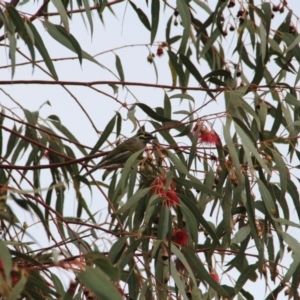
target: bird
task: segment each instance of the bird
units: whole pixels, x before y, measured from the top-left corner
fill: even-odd
[[[93,172],[98,169],[115,165],[125,164],[128,158],[134,153],[138,151],[143,150],[146,146],[151,140],[156,138],[149,133],[142,131],[138,131],[137,134],[121,143],[116,148],[111,151],[95,166],[81,177],[85,177],[89,175]]]

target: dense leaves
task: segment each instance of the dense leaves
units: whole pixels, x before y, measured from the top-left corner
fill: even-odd
[[[265,1],[201,1],[110,1],[77,1],[75,10],[73,1],[43,1],[36,13],[27,12],[28,1],[3,3],[0,13],[3,46],[7,49],[7,63],[0,68],[10,71],[11,81],[0,81],[1,91],[10,100],[10,107],[1,103],[0,124],[0,214],[2,238],[0,242],[0,299],[220,299],[257,299],[256,290],[252,286],[263,284],[267,292],[265,299],[299,298],[300,268],[299,226],[300,214],[299,181],[300,155],[298,144],[300,125],[299,83],[300,77],[299,18],[286,1],[275,4]],[[5,87],[14,84],[14,88],[25,82],[31,87],[37,84],[50,84],[58,86],[74,100],[99,137],[88,146],[80,141],[72,127],[65,124],[72,109],[64,107],[64,113],[45,115],[43,105],[36,111],[20,98],[16,100]],[[123,14],[132,14],[132,33],[141,27],[148,43],[137,41],[108,50],[102,38],[106,51],[94,56],[83,50],[86,46],[72,28],[78,14],[82,16],[92,37],[96,31],[95,10],[103,27],[113,28],[118,21],[104,23],[113,14],[119,17],[119,6]],[[99,178],[99,170],[84,178],[82,170],[87,169],[128,137],[125,129],[128,124],[136,130],[151,132],[156,138],[140,151],[131,151],[125,164],[108,166]],[[75,57],[54,57],[53,50],[57,45],[76,54],[81,69],[90,61],[99,72],[105,70],[117,80],[96,77],[95,81],[58,81],[65,74],[54,60],[71,60]],[[102,109],[100,116],[105,120],[108,100],[113,102],[106,124],[93,120],[85,106],[90,96],[80,99],[70,85],[77,85],[84,91],[96,93]],[[16,71],[28,63],[50,77],[50,81],[16,80]],[[136,46],[145,54],[144,65],[138,62],[138,72],[130,72],[138,58],[122,50]],[[149,73],[148,62],[154,66],[155,78],[143,83],[139,77]],[[141,86],[146,99],[137,97],[135,86]],[[105,203],[104,208],[94,207],[93,202]],[[161,75],[161,69],[170,75],[166,81]],[[108,51],[114,59],[101,59]],[[78,122],[85,131],[83,117]]]

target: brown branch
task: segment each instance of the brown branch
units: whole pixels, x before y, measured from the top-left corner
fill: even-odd
[[[64,81],[58,81],[36,80],[3,80],[5,81],[0,81],[0,85],[26,84],[54,85],[60,85],[81,86],[85,86],[90,87],[96,85],[119,85],[138,86],[156,88],[166,89],[173,90],[178,90],[180,89],[197,91],[224,92],[232,90],[226,87],[218,88],[210,88],[194,87],[180,86],[176,86],[161,84],[155,84],[139,82],[119,81],[96,81],[86,82]],[[273,85],[260,85],[262,86],[254,85],[249,85],[248,91],[257,90],[260,88],[275,88],[277,87],[281,89],[289,88],[281,84]],[[300,89],[300,87],[295,87],[295,89]]]

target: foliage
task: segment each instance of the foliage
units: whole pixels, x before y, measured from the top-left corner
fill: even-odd
[[[3,106],[0,114],[1,142],[1,164],[0,169],[1,199],[0,286],[2,299],[190,299],[255,299],[255,285],[264,284],[267,300],[284,296],[299,298],[300,247],[296,235],[299,229],[300,207],[298,174],[300,154],[297,143],[300,127],[299,83],[300,78],[299,19],[285,0],[273,5],[270,1],[209,1],[197,0],[158,1],[87,1],[44,0],[33,14],[31,1],[1,3],[0,19],[2,47],[6,48],[9,64],[0,67],[10,71],[11,80],[0,80],[2,94],[11,100],[11,107]],[[44,117],[42,107],[37,111],[29,109],[26,102],[11,96],[9,89],[24,84],[29,87],[46,85],[57,86],[69,93],[97,133],[95,123],[70,87],[75,86],[100,94],[119,106],[107,124],[101,124],[100,137],[93,147],[85,146],[57,113]],[[121,52],[131,44],[107,51],[114,54],[113,65],[83,50],[84,44],[71,29],[80,14],[93,38],[97,29],[95,15],[99,16],[102,26],[112,27],[117,25],[105,21],[115,14],[119,16],[123,14],[133,14],[132,24],[143,27],[150,43],[141,45],[138,40],[134,46],[147,50],[145,65],[137,66],[146,73],[150,63],[155,75],[156,83],[129,80],[132,75],[126,63],[129,58]],[[106,180],[102,180],[94,173],[86,179],[81,170],[91,168],[92,160],[107,154],[101,150],[122,133],[127,123],[135,129],[144,128],[156,135],[157,139],[147,147],[143,159],[137,163],[138,153],[134,153],[122,168],[112,167],[105,171]],[[88,62],[114,75],[117,80],[62,81],[58,61],[67,61],[73,65],[78,60],[81,66]],[[121,93],[130,94],[134,100],[134,88],[140,86],[146,94],[160,89],[159,107],[137,98],[131,106],[120,100]],[[29,65],[50,77],[50,80],[16,79],[23,65]],[[57,44],[71,51],[77,56],[55,58],[51,53]],[[105,215],[89,204],[100,195],[106,204]],[[160,67],[169,72],[171,85],[167,85],[160,76]],[[39,235],[48,237],[49,245],[39,245]],[[76,198],[76,215],[69,208]],[[232,40],[229,52],[225,45],[230,35]],[[163,30],[164,41],[157,40]],[[37,228],[34,236],[28,228]]]

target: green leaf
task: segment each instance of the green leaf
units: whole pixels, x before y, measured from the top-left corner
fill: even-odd
[[[84,155],[88,155],[88,154],[84,147],[81,146],[79,140],[70,132],[68,128],[63,125],[60,120],[56,115],[51,115],[46,118],[52,122],[52,123],[56,128],[58,130],[63,134],[69,139],[74,142],[79,143],[76,146],[80,152]]]
[[[261,195],[262,199],[267,210],[271,218],[277,214],[277,210],[275,206],[273,198],[271,194],[264,183],[259,179],[257,179],[257,181]]]
[[[151,39],[150,43],[153,44],[154,41],[156,36],[159,22],[160,6],[160,0],[152,0],[151,9],[152,22],[151,31]]]
[[[169,150],[166,149],[168,156],[172,162],[179,172],[185,175],[188,175],[189,173],[187,169],[187,167],[185,163],[184,163],[175,155]]]
[[[171,243],[171,248],[172,254],[173,252],[176,257],[176,259],[179,259],[185,268],[188,272],[188,273],[191,278],[191,279],[195,285],[197,285],[195,277],[191,267],[188,263],[185,257],[182,253],[175,245]]]
[[[145,189],[141,189],[134,193],[128,200],[117,212],[119,213],[123,213],[127,210],[131,208],[134,204],[141,200],[148,192],[149,194],[150,188],[143,188]]]
[[[28,21],[24,21],[23,23],[27,32],[32,43],[33,44],[35,44],[35,40],[32,30],[31,32],[31,28],[30,28],[28,23],[26,22]]]
[[[208,283],[214,290],[222,296],[227,298],[231,298],[230,297],[226,290],[213,279],[208,272],[199,258],[195,254],[192,250],[187,248],[183,248],[182,250],[183,254],[187,260],[190,265],[193,266],[194,273],[196,277],[203,281]]]
[[[86,13],[89,23],[91,31],[91,36],[93,33],[93,23],[90,7],[89,1],[87,0],[82,0],[85,8]]]
[[[270,26],[271,25],[272,13],[271,3],[265,2],[263,3],[262,3],[261,7],[264,14],[261,20],[261,24],[265,23],[264,24],[266,31],[266,40],[270,39],[269,38]],[[257,6],[253,6],[253,7],[256,11],[258,8]]]
[[[14,130],[16,133],[17,129],[15,123],[12,130],[13,131],[10,135],[8,139],[6,150],[6,153],[4,157],[7,158],[12,154],[13,150],[17,144],[18,140],[19,142],[19,138],[15,133],[14,135]]]
[[[295,39],[295,36],[293,42],[289,44],[289,45],[284,51],[285,54],[294,48],[294,47],[299,45],[300,41],[300,35],[299,33]]]
[[[121,61],[118,55],[114,55],[116,56],[116,63],[115,61],[116,66],[120,79],[120,81],[124,82],[125,81],[124,74]]]
[[[119,292],[116,288],[111,282],[107,275],[101,270],[98,268],[94,268],[87,266],[86,265],[85,270],[85,271],[78,273],[77,277],[78,277],[79,281],[87,288],[91,290],[95,295],[97,297],[103,300],[122,300],[122,298]]]
[[[185,0],[177,0],[176,2],[178,11],[182,21],[182,24],[184,28],[182,39],[183,41],[187,41],[188,40],[191,28],[191,16],[189,8]],[[185,47],[184,48],[180,46],[179,52],[182,53],[186,52],[184,51],[182,51]]]
[[[0,240],[0,245],[1,261],[3,266],[4,272],[6,278],[10,278],[10,274],[12,269],[12,262],[11,255],[7,247],[5,242],[2,240]]]
[[[34,36],[35,42],[35,46],[38,50],[44,61],[48,69],[55,80],[58,80],[58,77],[54,66],[52,60],[49,55],[47,50],[44,44],[43,40],[36,29],[32,22],[29,22],[28,25],[32,32]]]
[[[18,281],[17,283],[13,288],[9,295],[9,296],[8,300],[15,300],[20,299],[20,295],[23,291],[25,287],[27,280],[27,278],[24,273],[21,273],[21,277]]]
[[[195,244],[197,244],[198,240],[198,225],[200,220],[197,220],[194,216],[194,214],[189,210],[191,209],[187,208],[183,203],[182,205],[181,203],[180,208],[184,217],[186,221],[186,226],[188,229],[190,234],[190,238],[192,239]]]
[[[133,240],[129,247],[126,250],[123,254],[121,258],[120,262],[118,262],[118,266],[121,270],[128,264],[131,259],[132,261],[133,255],[134,255],[136,250],[139,246],[141,242],[142,242],[144,238],[140,238],[136,240]]]
[[[177,98],[190,100],[194,102],[195,102],[194,98],[190,95],[188,94],[183,93],[179,94],[176,94],[171,96],[169,99],[172,99]]]
[[[115,125],[116,117],[115,115],[109,122],[106,126],[99,139],[96,144],[93,148],[89,154],[90,155],[92,155],[96,153],[101,147],[108,138],[109,136],[112,132]]]
[[[64,36],[70,43],[73,48],[77,54],[79,59],[80,64],[82,64],[82,57],[83,53],[80,45],[73,35],[68,32],[67,32],[65,28],[59,25],[55,25],[56,28],[62,36]]]
[[[200,58],[199,56],[198,60],[204,57],[207,51],[210,50],[213,45],[218,37],[220,36],[220,32],[219,29],[216,28],[211,35],[207,40],[204,46],[201,50],[200,53]]]
[[[116,264],[119,260],[122,255],[124,250],[126,246],[127,238],[126,236],[123,236],[112,245],[108,254],[108,257],[112,264]]]
[[[281,36],[283,40],[289,48],[292,44],[291,50],[290,50],[293,55],[294,55],[298,62],[300,62],[300,48],[298,44],[297,45],[293,45],[294,41],[295,41],[295,37],[291,34],[286,32],[281,32]]]
[[[206,231],[211,237],[216,245],[219,245],[219,241],[215,231],[213,229],[206,220],[202,214],[193,202],[185,195],[179,194],[179,196],[181,200],[184,204],[195,217],[197,221],[201,224]]]
[[[165,205],[161,205],[159,216],[158,228],[157,233],[157,239],[160,240],[164,240],[167,236],[171,229],[171,216],[170,209]]]
[[[31,39],[29,34],[28,33],[24,24],[24,20],[23,19],[15,8],[15,7],[11,5],[7,5],[6,8],[7,11],[12,21],[20,35],[26,44],[30,52],[32,61],[32,65],[34,66],[35,58],[35,53],[32,40]]]
[[[185,76],[181,63],[178,62],[178,58],[176,54],[174,52],[170,51],[168,51],[169,59],[170,57],[169,66],[171,70],[173,85],[174,87],[176,84],[176,75],[174,74],[175,72],[178,76],[180,81],[180,85],[183,86],[185,85]]]
[[[234,123],[235,125],[236,130],[240,137],[242,141],[243,147],[245,150],[245,152],[250,150],[265,171],[270,175],[271,175],[271,171],[270,170],[259,154],[257,150],[254,146],[253,144],[248,137],[237,123]]]
[[[16,57],[15,55],[16,51],[16,40],[15,35],[8,31],[7,34],[7,35],[9,42],[9,53],[11,62],[12,70],[12,79],[14,76],[15,71]]]
[[[225,141],[231,157],[235,167],[235,172],[239,181],[239,183],[243,183],[244,181],[243,175],[242,174],[241,167],[238,155],[232,139],[230,134],[230,130],[231,120],[229,119],[227,119],[226,124],[223,128],[223,132]],[[249,154],[249,159],[247,160],[251,161],[250,156]]]
[[[54,285],[55,290],[58,294],[63,295],[65,292],[64,287],[60,279],[56,274],[52,273],[51,274],[51,279]]]
[[[183,54],[185,54],[187,45],[188,45],[188,41],[190,32],[191,31],[185,28],[183,31],[183,34],[182,34],[180,46],[178,50],[178,53]]]
[[[266,47],[267,43],[266,38],[267,40],[266,31],[265,24],[261,22],[260,26],[259,27],[260,38],[261,44],[260,49],[261,53],[260,51],[262,61],[266,60],[265,59],[266,53]]]
[[[185,66],[195,78],[198,82],[203,88],[209,88],[207,84],[201,75],[198,70],[195,66],[190,60],[188,57],[182,54],[180,54],[180,59],[183,63]],[[207,90],[208,95],[212,98],[215,98],[212,92],[208,91]]]
[[[122,191],[123,191],[126,185],[126,182],[130,172],[133,171],[137,172],[136,171],[135,169],[136,167],[139,163],[139,159],[144,151],[144,148],[143,150],[133,153],[127,160],[123,168],[121,178],[119,182]]]
[[[177,287],[179,292],[181,296],[185,300],[189,300],[189,298],[186,294],[186,288],[185,284],[180,277],[178,273],[177,269],[176,269],[173,261],[170,261],[170,269],[173,280],[174,279],[176,286]]]
[[[235,286],[235,291],[238,292],[241,290],[244,285],[253,275],[258,267],[258,264],[254,264],[246,267],[241,274],[238,279]]]
[[[249,226],[243,226],[243,227],[239,229],[239,230],[232,239],[231,242],[232,243],[236,243],[236,244],[240,243],[247,238],[248,235],[250,234],[251,230]]]
[[[292,199],[294,207],[297,213],[298,217],[299,221],[300,219],[300,197],[297,186],[295,185],[293,181],[288,178],[287,179],[287,190]]]
[[[295,228],[299,228],[300,230],[300,224],[298,224],[294,222],[287,219],[277,218],[275,220],[280,223],[284,225],[295,227]]]
[[[294,238],[294,237],[289,234],[285,232],[280,232],[280,234],[283,238],[283,239],[290,247],[293,251],[293,253],[298,261],[300,261],[300,252],[299,241]]]
[[[270,149],[272,153],[272,155],[276,164],[276,167],[279,172],[280,184],[281,192],[280,201],[283,201],[284,197],[285,199],[285,194],[287,190],[287,176],[288,178],[287,171],[288,173],[287,167],[283,159],[279,153],[277,151]]]
[[[119,277],[120,275],[117,268],[113,266],[113,265],[110,261],[105,255],[101,253],[97,250],[96,250],[86,254],[85,257],[88,262],[92,262],[108,275],[111,279],[111,280],[115,281],[119,280]]]
[[[168,93],[165,93],[164,102],[164,116],[167,118],[171,119],[172,112],[172,108],[170,99],[167,94]]]
[[[61,0],[51,0],[56,8],[61,17],[61,20],[64,26],[65,30],[69,33],[70,31],[68,19],[68,16]]]
[[[169,122],[173,120],[170,120],[170,119],[158,114],[151,108],[145,104],[141,103],[134,104],[141,108],[147,115],[155,120],[163,122]]]
[[[42,22],[44,26],[47,31],[52,37],[54,39],[61,44],[78,55],[79,60],[81,63],[81,57],[90,61],[97,64],[97,65],[101,66],[101,64],[90,55],[81,49],[79,44],[75,38],[70,34],[67,33],[64,29],[64,28],[58,25],[54,25],[47,21],[43,21],[45,22]]]
[[[193,0],[193,2],[194,2],[198,5],[205,11],[210,15],[213,14],[212,10],[210,8],[206,3],[199,0]]]
[[[286,93],[286,95],[284,101],[289,104],[293,106],[300,107],[300,102],[295,96],[290,93]]]
[[[150,31],[151,31],[151,26],[147,16],[140,8],[136,8],[138,7],[131,1],[129,1],[130,4],[137,14],[140,20],[146,28]]]

